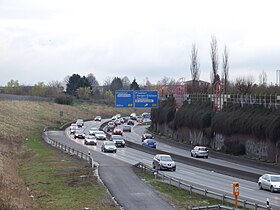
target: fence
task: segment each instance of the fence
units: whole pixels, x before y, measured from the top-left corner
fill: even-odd
[[[171,177],[164,174],[159,171],[155,170],[151,167],[146,165],[143,163],[139,162],[134,166],[141,168],[145,172],[149,172],[154,174],[156,179],[158,177],[160,178],[165,182],[171,185],[187,190],[190,194],[195,193],[203,195],[206,197],[210,197],[216,199],[221,200],[223,205],[227,202],[230,203],[234,203],[234,199],[232,195],[221,194],[210,190],[201,188],[193,185]],[[267,206],[266,206],[246,200],[238,199],[239,206],[242,206],[243,209],[262,210],[268,210]],[[235,209],[231,207],[223,208],[222,208],[223,206],[218,207],[220,208],[214,208],[216,209]],[[201,207],[200,209],[207,209],[206,207],[204,208]],[[199,207],[197,207],[193,209],[199,209]]]
[[[239,104],[241,108],[245,105],[249,105],[252,106],[257,105],[262,106],[265,108],[271,109],[275,109],[279,108],[280,104],[280,95],[274,94],[263,94],[265,95],[257,94],[225,94],[221,94],[220,96],[216,96],[212,94],[202,93],[193,93],[191,94],[187,94],[182,96],[184,101],[185,100],[189,99],[189,102],[197,101],[204,102],[212,102],[216,99],[218,105],[222,107],[227,105],[228,104]]]
[[[75,155],[82,159],[86,160],[91,166],[93,169],[96,165],[96,164],[93,160],[89,153],[87,154],[76,149],[68,146],[56,141],[51,139],[44,133],[43,134],[43,138],[45,141],[46,142],[52,146],[64,151],[65,152],[70,154],[71,155]]]

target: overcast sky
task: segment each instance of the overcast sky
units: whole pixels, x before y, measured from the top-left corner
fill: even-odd
[[[222,73],[222,55],[225,45],[229,50],[229,79],[233,81],[238,76],[252,76],[257,84],[259,75],[264,70],[267,74],[269,83],[276,83],[276,70],[280,68],[280,19],[279,15],[280,1],[276,0],[263,1],[257,0],[187,0],[181,1],[147,0],[111,0],[81,0],[77,1],[67,0],[0,0],[0,86],[5,86],[9,80],[18,80],[20,84],[33,85],[39,82],[63,81],[66,76],[76,73],[83,76],[93,73],[101,85],[106,77],[122,77],[127,76],[131,81],[135,78],[138,83],[143,84],[146,77],[154,84],[165,76],[177,80],[183,77],[188,81],[192,78],[189,70],[191,49],[193,42],[197,46],[201,72],[200,79],[210,81],[211,62],[210,55],[210,44],[212,35],[217,38],[219,53],[219,73]]]

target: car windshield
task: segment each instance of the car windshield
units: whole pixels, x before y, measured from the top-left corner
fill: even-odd
[[[162,156],[161,155],[160,160],[165,161],[172,161],[172,158],[169,156]]]
[[[280,176],[271,176],[271,181],[274,182],[280,182]]]
[[[104,132],[102,131],[97,131],[96,134],[104,134]]]
[[[104,142],[104,144],[110,146],[114,146],[116,144],[114,142],[108,141],[109,142]]]
[[[148,142],[146,143],[152,144],[155,142],[151,139],[150,139],[146,141]]]
[[[86,137],[89,139],[95,139],[95,136],[89,135]]]
[[[118,135],[114,135],[116,136],[112,136],[112,138],[118,140],[122,140],[123,139],[122,136]]]

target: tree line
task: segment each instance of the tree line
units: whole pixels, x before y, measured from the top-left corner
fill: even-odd
[[[218,81],[222,86],[222,90],[224,94],[230,93],[251,94],[280,94],[279,85],[267,84],[267,73],[264,70],[259,76],[259,84],[255,83],[253,76],[241,77],[237,77],[234,82],[229,80],[229,50],[225,45],[222,56],[222,71],[220,75],[219,70],[218,43],[215,36],[212,36],[210,43],[210,57],[211,61],[210,82],[200,81],[200,65],[198,51],[196,44],[192,44],[190,55],[190,65],[189,67],[191,78],[189,82],[172,79],[174,78],[165,77],[161,78],[156,84],[152,84],[147,77],[143,83],[139,85],[134,77],[132,83],[126,75],[122,78],[117,76],[113,78],[109,77],[106,78],[101,86],[92,72],[86,76],[82,76],[78,74],[74,74],[70,76],[66,76],[63,82],[53,81],[48,84],[40,82],[32,86],[21,85],[18,80],[10,80],[5,87],[1,88],[2,93],[22,95],[29,95],[51,97],[56,97],[62,94],[66,94],[79,99],[114,99],[115,91],[119,89],[129,90],[150,89],[159,91],[159,96],[162,97],[173,94],[175,88],[179,85],[184,85],[187,93],[212,93],[214,84]]]

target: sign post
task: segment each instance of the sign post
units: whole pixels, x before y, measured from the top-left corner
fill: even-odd
[[[153,91],[147,90],[149,91],[140,90],[138,91],[134,91],[134,107],[137,108],[157,108],[158,106],[158,91]]]
[[[133,108],[134,104],[133,106],[133,91],[129,90],[117,90],[115,93],[115,107],[118,108]]]
[[[129,90],[117,90],[115,93],[115,107],[118,108],[158,108],[158,91],[144,90],[139,90],[135,91]]]
[[[233,182],[233,194],[235,197],[235,208],[238,208],[238,198],[240,190],[239,187],[239,183],[237,182]]]

